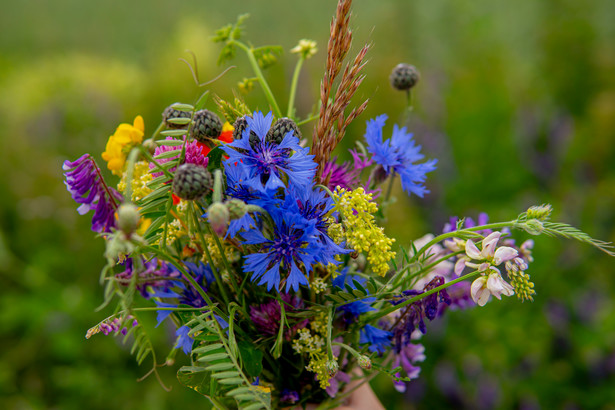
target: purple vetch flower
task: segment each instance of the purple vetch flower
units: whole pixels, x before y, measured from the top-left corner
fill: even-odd
[[[412,138],[412,134],[407,133],[406,127],[400,128],[395,124],[392,137],[383,141],[383,129],[387,116],[382,115],[368,121],[365,136],[368,151],[373,155],[372,159],[382,167],[387,176],[393,173],[400,175],[403,190],[409,194],[413,193],[420,197],[429,192],[423,184],[426,179],[426,174],[434,170],[437,160],[430,160],[419,164],[415,162],[421,160],[425,157],[420,152],[421,146],[416,145]]]
[[[464,218],[462,228],[463,229],[473,228],[473,227],[487,224],[489,219],[488,215],[483,212],[478,215],[478,220],[476,224],[471,217]],[[450,217],[449,222],[445,224],[443,229],[443,233],[447,233],[452,232],[457,230],[458,217]],[[477,231],[480,235],[486,236],[493,232],[491,229],[485,229],[487,230]]]
[[[139,281],[136,286],[144,298],[151,297],[147,290],[148,287],[157,288],[166,288],[173,285],[170,281],[179,279],[182,274],[164,261],[158,261],[155,257],[149,261],[143,262],[143,270],[138,273],[139,277]],[[130,283],[134,270],[133,258],[127,258],[124,263],[125,271],[114,275],[120,284],[127,285]]]
[[[88,330],[86,334],[86,339],[88,339],[95,334],[102,332],[105,336],[119,331],[122,335],[126,335],[128,331],[128,327],[124,326],[120,331],[120,327],[122,324],[122,322],[128,323],[132,328],[138,325],[137,321],[132,315],[128,315],[125,320],[117,317],[112,320],[106,319],[94,327]]]
[[[78,209],[79,214],[83,215],[90,210],[94,210],[94,214],[92,220],[92,230],[100,233],[111,232],[111,228],[115,227],[115,213],[119,204],[123,199],[120,193],[106,184],[98,167],[91,155],[86,154],[73,162],[65,161],[63,165],[66,186],[72,197],[76,202],[81,204]]]
[[[415,363],[424,361],[426,357],[424,354],[425,347],[420,344],[408,343],[394,356],[392,368],[396,368],[401,366],[407,377],[411,380],[418,378],[421,368],[415,365]],[[406,388],[405,382],[401,381],[395,381],[394,384],[396,389],[400,392],[404,392]],[[401,373],[397,373],[396,376],[401,377]]]
[[[281,393],[280,400],[281,402],[286,403],[294,404],[298,402],[300,399],[299,393],[295,390],[283,389]]]

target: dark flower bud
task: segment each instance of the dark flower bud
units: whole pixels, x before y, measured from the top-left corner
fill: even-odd
[[[213,183],[211,174],[203,167],[189,163],[185,163],[178,167],[173,180],[172,188],[174,193],[179,197],[186,200],[195,200],[203,196],[206,192],[212,188]]]
[[[180,129],[187,128],[191,116],[191,112],[178,110],[173,108],[173,104],[165,109],[162,115],[163,121],[167,128],[176,129]],[[177,123],[173,122],[177,119],[184,119],[179,121],[185,123]]]
[[[402,63],[396,66],[391,73],[389,78],[391,83],[392,87],[398,90],[403,91],[408,90],[415,86],[419,79],[419,73],[417,69],[413,66],[408,64]]]
[[[288,118],[279,118],[274,124],[267,133],[265,140],[269,143],[279,145],[282,141],[285,136],[289,131],[293,131],[294,135],[299,139],[303,138],[298,127],[294,121]]]
[[[223,124],[219,117],[214,113],[205,109],[195,112],[193,120],[194,123],[191,129],[191,136],[196,140],[202,143],[206,143],[208,139],[215,139],[219,137],[222,131]]]

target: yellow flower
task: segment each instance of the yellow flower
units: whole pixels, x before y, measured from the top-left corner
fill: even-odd
[[[102,157],[107,163],[107,167],[116,175],[121,175],[125,164],[127,154],[133,146],[141,143],[144,135],[144,119],[139,115],[135,119],[132,125],[125,123],[120,124],[113,135],[109,137],[105,152],[103,152]]]

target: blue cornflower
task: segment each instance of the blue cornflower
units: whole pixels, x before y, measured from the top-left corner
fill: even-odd
[[[420,197],[429,192],[423,184],[426,178],[426,173],[433,171],[437,160],[432,160],[419,164],[414,164],[425,157],[420,153],[421,147],[412,140],[412,134],[407,133],[406,127],[400,128],[395,124],[392,137],[383,141],[383,129],[387,116],[382,115],[368,121],[365,136],[368,145],[367,149],[372,155],[374,161],[382,166],[387,175],[394,172],[400,175],[403,190],[409,194],[413,193]]]
[[[391,344],[391,339],[393,335],[391,332],[380,329],[376,327],[370,325],[366,325],[360,332],[360,337],[359,344],[369,344],[368,349],[372,352],[377,352],[382,355]]]
[[[360,301],[351,302],[337,308],[342,314],[342,318],[345,323],[348,324],[352,322],[360,315],[367,312],[375,310],[375,308],[371,307],[371,303],[375,302],[377,298],[374,297],[370,298],[366,298]],[[349,286],[353,289],[357,289],[353,282],[354,279],[362,285],[366,282],[366,279],[356,275],[347,275],[349,267],[345,267],[335,279],[333,279],[332,284],[340,288],[345,289],[345,285]]]
[[[194,340],[187,334],[190,332],[190,328],[186,325],[179,327],[176,331],[177,340],[175,348],[181,348],[187,356],[191,353]]]
[[[260,279],[259,285],[267,284],[267,291],[274,287],[278,292],[281,280],[280,266],[287,275],[286,282],[286,293],[291,289],[298,291],[300,285],[308,285],[306,274],[310,272],[322,252],[323,245],[314,234],[307,220],[297,213],[285,212],[276,207],[268,207],[268,211],[273,221],[273,239],[268,239],[257,229],[252,229],[241,234],[245,244],[261,244],[261,252],[245,255],[244,272],[252,272],[252,281]],[[303,264],[304,272],[299,268]]]
[[[99,168],[92,157],[87,153],[73,162],[65,161],[63,165],[66,186],[72,197],[76,202],[81,204],[78,209],[79,214],[83,215],[90,210],[94,210],[92,222],[92,230],[99,233],[110,232],[111,228],[115,227],[115,213],[119,204],[123,199],[121,194],[113,188],[107,186],[103,179]]]
[[[256,190],[273,190],[286,187],[282,179],[286,175],[289,181],[297,185],[307,185],[311,183],[315,174],[316,165],[308,148],[302,148],[299,144],[299,139],[290,130],[285,136],[280,144],[266,141],[266,135],[271,126],[273,116],[271,112],[265,116],[260,112],[256,112],[250,117],[246,117],[247,126],[243,133],[242,138],[222,147],[229,157],[226,162],[237,165],[244,168],[247,176],[244,184]],[[250,144],[250,135],[251,131],[258,137],[258,141]]]

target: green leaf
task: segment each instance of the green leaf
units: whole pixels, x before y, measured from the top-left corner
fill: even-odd
[[[338,295],[343,298],[343,299],[348,300],[354,299],[354,296],[350,293],[343,291],[339,292],[338,291]]]
[[[331,294],[327,294],[329,295],[324,296],[328,299],[334,302],[341,304],[345,303],[345,300],[339,296]]]
[[[160,134],[164,136],[181,137],[185,135],[186,135],[187,131],[184,129],[181,129],[177,130],[169,130],[161,131]]]
[[[163,139],[165,140],[160,140],[156,141],[156,144],[160,146],[180,146],[184,144],[184,141],[179,139],[173,139],[169,140],[167,139]]]
[[[209,92],[209,90],[207,90],[200,96],[195,105],[195,110],[198,111],[204,108],[206,104],[208,98]]]
[[[245,341],[241,341],[238,345],[240,354],[242,359],[245,370],[248,375],[252,377],[258,377],[263,369],[262,361],[263,357],[263,352],[255,348],[253,344]]]
[[[170,118],[166,120],[169,123],[181,125],[185,125],[191,122],[191,119],[186,117],[178,117],[176,118]]]
[[[188,112],[192,112],[194,109],[195,108],[191,105],[189,104],[175,103],[171,105],[172,108],[176,110]]]
[[[153,158],[156,160],[172,158],[179,155],[181,152],[181,148],[178,147],[177,149],[170,150],[157,155]]]
[[[372,280],[368,281],[365,286],[371,295],[378,293],[377,292],[377,287],[375,281]]]
[[[242,407],[243,410],[256,410],[261,409],[267,407],[262,403],[257,403],[259,402],[255,403],[245,407]]]
[[[237,377],[240,376],[240,373],[236,371],[223,371],[225,372],[215,373],[211,376],[216,379],[221,378]]]
[[[235,368],[235,366],[232,362],[228,361],[229,362],[225,362],[213,364],[206,367],[205,366],[205,370],[212,371],[219,371],[228,370],[234,368]]]
[[[206,356],[202,356],[197,359],[200,362],[209,362],[217,360],[224,359],[228,358],[230,356],[225,352],[221,352],[223,353],[216,353]]]
[[[217,169],[221,169],[222,156],[223,158],[224,151],[218,146],[211,150],[207,156],[209,159],[209,161],[207,169],[211,172],[212,172]]]
[[[224,348],[223,344],[219,343],[215,343],[213,344],[196,348],[192,350],[192,353],[200,355],[201,354],[209,352],[218,349],[222,349]]]
[[[218,380],[218,383],[225,385],[236,385],[241,384],[245,381],[240,377],[234,377],[236,378],[231,378]]]
[[[246,394],[251,392],[252,391],[251,388],[247,387],[238,387],[240,388],[236,388],[228,392],[227,395],[234,396],[240,394]]]
[[[184,366],[178,370],[177,375],[179,382],[185,386],[190,388],[203,395],[207,396],[211,396],[211,372],[205,371],[202,367]]]

